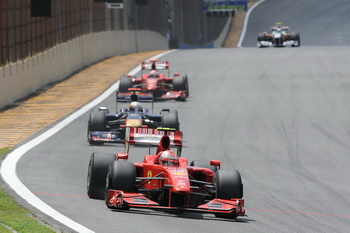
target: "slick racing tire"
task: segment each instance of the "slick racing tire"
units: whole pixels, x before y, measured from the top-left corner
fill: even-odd
[[[88,167],[87,182],[87,193],[90,198],[103,200],[104,198],[104,193],[106,182],[106,178],[108,171],[109,166],[114,162],[116,158],[115,154],[111,153],[96,152],[91,155]]]
[[[106,128],[107,121],[106,114],[104,111],[95,111],[91,112],[90,117],[89,123],[88,127],[89,131],[104,131],[108,130]]]
[[[243,196],[243,186],[240,173],[236,170],[218,170],[215,174],[214,181],[215,179],[216,191],[216,198],[225,199],[238,198],[242,198]]]
[[[214,166],[210,165],[210,161],[202,160],[193,160],[190,164],[190,166],[198,167],[202,168],[206,168],[211,170],[215,173],[218,169],[217,166]]]
[[[161,114],[161,127],[166,128],[173,128],[177,130],[181,129],[180,128],[179,120],[178,119],[178,115],[177,111],[173,111],[173,112],[163,114],[162,116]]]
[[[265,40],[265,35],[263,33],[259,33],[257,39],[257,41],[265,41],[266,39]]]
[[[292,47],[299,47],[300,45],[300,34],[298,33],[294,33],[291,35],[291,39],[298,42],[297,43],[296,45],[294,44],[293,43]]]
[[[175,78],[174,76],[173,83],[173,90],[176,91],[186,91],[186,81],[184,77],[176,76]]]
[[[106,123],[107,125],[106,112],[104,111],[93,112],[95,111],[91,112],[89,121],[88,121],[88,135],[91,130],[92,131],[106,131]],[[103,145],[103,142],[98,142],[91,140],[90,141],[89,135],[88,136],[88,140],[90,145]]]
[[[241,179],[240,173],[238,171],[234,170],[218,170],[215,174],[214,181],[215,179],[216,191],[216,198],[222,199],[241,198],[243,197],[243,185]],[[224,214],[218,213],[214,216],[221,218],[233,219],[237,218],[238,215],[236,213]]]
[[[264,34],[265,33],[259,33],[257,39],[257,47],[262,48],[268,47],[266,45],[265,47],[262,43],[262,42],[267,40]]]
[[[128,92],[128,89],[131,88],[132,88],[133,84],[131,78],[126,77],[122,77],[120,80],[119,87],[119,92]]]
[[[136,181],[136,169],[134,164],[130,162],[124,161],[114,161],[109,167],[107,176],[106,180],[105,191],[105,201],[107,206],[107,201],[108,190],[110,189],[117,190],[121,190],[125,192],[126,193],[130,192],[132,193],[137,192],[137,189],[135,185]],[[123,209],[127,209],[126,205]]]
[[[189,91],[188,78],[187,74],[183,76],[185,81],[185,87],[186,93],[186,97],[189,97],[190,93],[189,95]]]

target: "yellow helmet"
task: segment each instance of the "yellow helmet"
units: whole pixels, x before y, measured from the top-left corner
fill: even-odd
[[[133,102],[131,102],[129,106],[129,112],[138,112],[142,111],[142,107],[140,103],[135,101]]]

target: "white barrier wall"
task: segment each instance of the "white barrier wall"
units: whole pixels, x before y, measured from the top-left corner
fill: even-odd
[[[158,33],[150,31],[110,31],[108,32],[96,33],[83,36],[59,45],[25,60],[10,64],[0,68],[0,109],[6,106],[13,104],[15,101],[26,97],[51,83],[62,80],[84,67],[109,57],[145,51],[164,49],[168,49],[168,43],[167,39]]]

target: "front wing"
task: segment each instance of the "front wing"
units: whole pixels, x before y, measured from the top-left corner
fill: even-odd
[[[156,90],[157,91],[161,93],[161,95],[156,97],[154,94],[155,90],[143,90],[139,90],[135,92],[138,95],[139,102],[153,102],[153,100],[159,100],[157,101],[166,100],[172,100],[185,101],[187,97],[187,95],[186,91],[174,91],[160,90]],[[116,92],[116,98],[117,102],[130,102],[131,98],[130,99],[131,96],[134,92],[130,91],[131,92]]]
[[[258,41],[257,44],[258,47],[271,47],[277,45],[275,44],[270,41]],[[290,46],[298,46],[298,41],[292,40],[286,40],[288,41],[284,41],[282,44],[283,47]]]
[[[140,193],[125,193],[120,190],[113,190],[109,189],[108,192],[107,201],[106,203],[109,208],[131,208],[129,207],[138,208],[144,208],[166,210],[171,210],[192,211],[208,213],[219,214],[235,214],[238,216],[245,216],[244,199],[233,199],[229,200],[219,199],[214,199],[209,202],[199,206],[195,208],[173,207],[166,206],[162,206],[158,203],[148,199],[144,194]]]
[[[157,100],[172,100],[185,101],[187,97],[186,92],[184,91],[169,91],[159,97],[155,98]]]

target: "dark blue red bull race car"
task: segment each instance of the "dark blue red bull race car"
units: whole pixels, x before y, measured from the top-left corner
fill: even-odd
[[[168,128],[180,129],[180,124],[178,118],[178,114],[176,110],[162,109],[159,114],[153,114],[147,109],[142,107],[141,103],[148,102],[152,102],[152,113],[153,111],[153,97],[144,92],[138,93],[140,89],[134,89],[130,88],[127,94],[117,92],[117,102],[130,102],[128,108],[121,108],[117,113],[110,113],[106,107],[101,107],[96,111],[92,111],[89,116],[87,137],[90,145],[101,145],[105,143],[123,143],[125,138],[125,132],[127,127],[131,127],[149,129],[155,129],[159,127]]]

